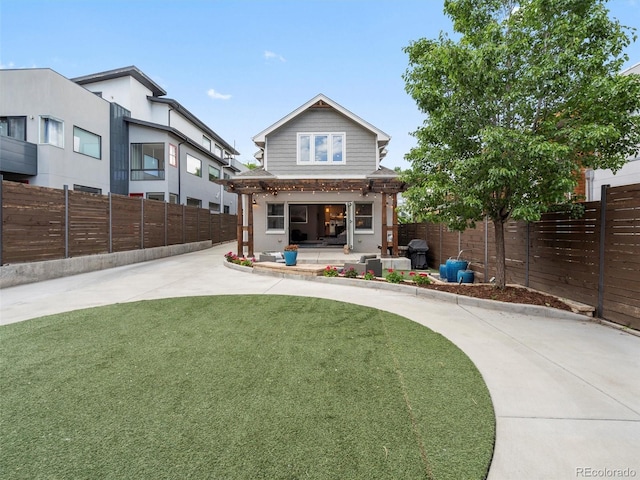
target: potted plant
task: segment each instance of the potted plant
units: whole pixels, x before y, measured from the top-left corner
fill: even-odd
[[[284,249],[284,253],[283,253],[285,261],[285,265],[290,266],[296,265],[298,249],[298,245],[294,244],[288,244]]]

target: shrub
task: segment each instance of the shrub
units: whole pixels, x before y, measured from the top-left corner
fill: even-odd
[[[372,280],[377,279],[373,270],[368,270],[370,271],[365,272],[363,276],[363,279],[368,280]]]
[[[388,269],[388,273],[385,280],[391,283],[400,283],[404,281],[405,279],[404,274],[405,273],[401,271],[399,272],[392,269]]]
[[[328,266],[324,269],[323,274],[326,277],[337,277],[338,275],[338,271],[336,267]]]
[[[429,285],[432,282],[426,273],[419,273],[411,272],[410,275],[412,279],[416,285],[421,286]]]
[[[344,272],[344,277],[349,278],[357,278],[358,274],[357,273],[353,267],[350,267],[349,269]]]
[[[243,257],[238,256],[232,252],[228,252],[225,256],[226,260],[231,263],[238,264],[244,266],[253,267],[254,261],[255,263],[255,258],[251,258],[251,259]]]

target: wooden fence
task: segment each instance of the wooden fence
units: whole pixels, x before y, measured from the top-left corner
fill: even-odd
[[[507,282],[523,285],[595,307],[599,317],[640,330],[640,184],[609,188],[603,187],[601,202],[584,203],[585,213],[580,219],[573,219],[565,214],[551,213],[543,215],[541,221],[529,223],[511,221],[505,227],[505,239]],[[398,242],[405,245],[413,238],[424,238],[429,246],[428,258],[434,269],[462,251],[461,258],[469,261],[478,281],[486,281],[495,275],[495,245],[493,223],[485,222],[462,233],[450,231],[443,225],[425,223],[400,225]]]
[[[236,216],[227,214],[211,214],[207,209],[110,194],[106,196],[75,191],[54,189],[3,181],[1,195],[0,264],[30,262],[65,258],[104,253],[109,253],[209,240],[214,244],[236,239]]]

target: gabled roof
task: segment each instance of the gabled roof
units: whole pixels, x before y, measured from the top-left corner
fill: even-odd
[[[147,88],[152,91],[154,97],[162,96],[167,94],[167,92],[155,82],[135,66],[129,66],[92,74],[70,79],[74,82],[80,85],[84,85],[122,77],[130,76],[134,78]]]
[[[275,123],[252,138],[255,144],[261,148],[265,148],[266,136],[290,121],[310,108],[315,107],[323,107],[332,108],[361,126],[376,135],[378,140],[378,148],[382,148],[387,145],[390,140],[390,136],[381,130],[359,117],[329,98],[322,94],[319,94],[292,112]]]

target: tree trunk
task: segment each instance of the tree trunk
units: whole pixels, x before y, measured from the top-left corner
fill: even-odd
[[[500,219],[493,219],[494,224],[496,259],[496,272],[495,283],[498,288],[504,289],[506,285],[506,276],[505,253],[504,230],[504,222]]]

